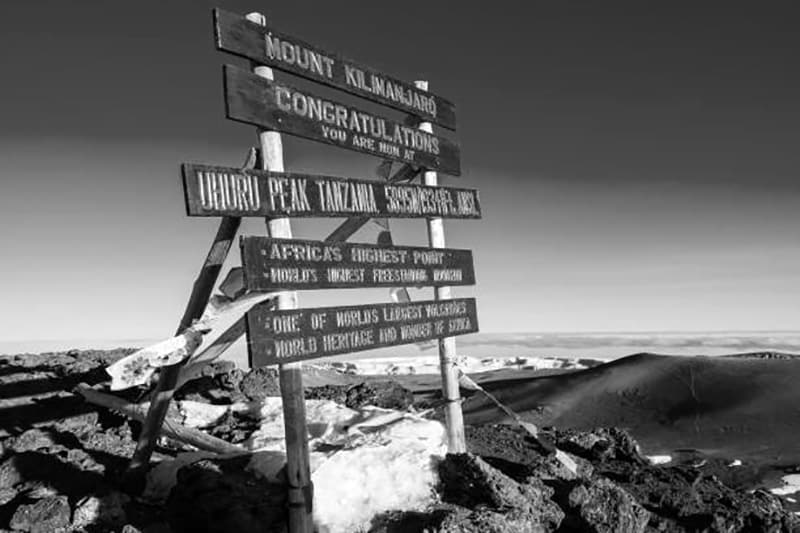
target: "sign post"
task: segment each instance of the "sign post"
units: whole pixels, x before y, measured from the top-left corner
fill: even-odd
[[[182,169],[187,215],[224,217],[179,328],[179,334],[203,313],[242,216],[265,217],[268,237],[248,237],[241,240],[242,260],[247,291],[278,292],[272,303],[255,307],[220,336],[208,350],[212,357],[218,355],[246,330],[251,366],[278,365],[285,430],[288,496],[288,530],[292,533],[313,533],[312,510],[313,498],[301,361],[381,347],[438,340],[450,453],[466,451],[458,385],[454,336],[478,332],[476,303],[473,298],[451,299],[450,287],[476,283],[471,250],[446,249],[442,219],[481,219],[478,191],[438,186],[437,172],[460,176],[460,149],[457,142],[433,133],[432,123],[455,130],[455,105],[428,90],[427,82],[406,83],[267,27],[266,16],[256,12],[243,17],[216,10],[215,21],[217,48],[251,60],[251,71],[224,66],[226,117],[256,126],[261,156],[261,170],[252,169],[256,159],[245,169],[185,164]],[[384,162],[383,182],[285,172],[281,132],[380,157]],[[299,310],[296,290],[398,286],[435,287],[435,300],[413,302],[393,296],[396,302]],[[173,392],[180,381],[180,364],[163,369],[130,469],[141,482]],[[369,221],[392,218],[427,218],[429,247],[394,246],[386,222],[376,244],[344,242]],[[410,114],[403,123],[274,79],[272,67]],[[291,217],[348,217],[324,241],[293,239]],[[389,178],[392,161],[402,163],[402,168]],[[424,186],[410,181],[424,170]]]
[[[442,391],[445,404],[446,427],[448,436],[448,453],[466,453],[466,444],[460,398],[460,391],[458,383],[458,371],[454,364],[454,359],[456,355],[455,337],[441,337],[439,341],[439,356],[442,381]],[[445,240],[443,220],[441,217],[431,217],[427,220],[429,243],[432,248],[445,248]],[[450,300],[451,294],[449,286],[434,287],[435,300]],[[436,171],[426,170],[424,174],[424,182],[426,186],[434,187],[438,186],[438,176]],[[421,122],[419,129],[431,134],[433,130],[431,122]],[[419,90],[428,91],[428,81],[418,81],[414,83]]]
[[[284,417],[287,461],[286,472],[288,486],[289,522],[289,530],[293,533],[313,533],[312,507],[313,491],[311,482],[309,453],[307,435],[305,405],[302,377],[302,365],[299,361],[280,365],[279,370],[280,385]],[[259,128],[257,129],[262,156],[263,170],[284,172],[283,148],[280,133]],[[269,236],[278,239],[292,238],[290,219],[285,217],[266,219]],[[295,292],[281,292],[277,300],[277,309],[288,310],[297,308],[297,297]],[[272,68],[253,63],[253,73],[267,80],[274,80]],[[250,21],[266,27],[266,17],[259,13],[250,13],[245,17]]]

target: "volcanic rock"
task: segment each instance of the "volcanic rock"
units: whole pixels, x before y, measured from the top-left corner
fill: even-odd
[[[487,526],[497,518],[493,514],[503,514],[508,523],[513,523],[520,527],[516,531],[532,530],[551,531],[555,530],[563,518],[563,514],[556,504],[549,500],[554,491],[540,483],[519,483],[494,468],[478,457],[470,454],[449,454],[439,465],[442,501],[480,512],[470,514],[466,518],[470,524]],[[488,509],[489,515],[482,512]]]
[[[569,493],[566,504],[567,515],[561,530],[565,532],[572,531],[579,533],[643,533],[650,519],[650,513],[641,506],[626,491],[605,478],[597,478],[580,482]]]
[[[77,502],[75,510],[73,514],[72,523],[72,528],[80,528],[92,525],[96,526],[117,527],[125,525],[126,519],[126,513],[124,507],[130,500],[128,496],[119,492],[111,492],[103,496],[90,495]]]
[[[342,404],[351,409],[356,409],[369,405],[389,409],[405,410],[414,403],[414,397],[412,392],[394,381],[378,381],[374,382],[364,382],[353,385],[329,385],[307,389],[305,395],[306,399],[326,399]]]
[[[628,433],[621,429],[613,428],[599,428],[589,432],[569,430],[554,432],[555,441],[558,448],[593,462],[604,462],[612,460],[616,460],[643,465],[649,463],[640,452],[639,445]]]
[[[52,434],[35,428],[28,430],[17,436],[6,439],[4,443],[4,447],[9,450],[19,453],[30,451],[34,451],[42,449],[48,449],[52,447],[58,447],[63,450],[63,446],[58,446],[54,440]]]
[[[179,390],[176,394],[177,399],[207,402],[215,404],[229,404],[245,398],[241,390],[242,382],[247,374],[230,361],[216,361],[207,365],[202,369],[200,377],[187,382]]]
[[[22,474],[18,465],[18,460],[15,455],[4,460],[0,466],[0,490],[5,490],[13,488],[16,485],[24,480],[24,476]]]
[[[241,391],[249,400],[255,401],[259,401],[271,396],[280,396],[279,374],[277,369],[270,367],[260,367],[252,370],[245,375],[242,380],[240,385]]]
[[[572,472],[552,454],[543,453],[543,448],[530,433],[518,425],[496,424],[497,425],[467,426],[465,432],[468,449],[508,476],[519,482],[524,482],[528,478],[533,476],[545,480],[573,480],[581,476],[590,476],[594,469],[588,460],[573,456],[572,458],[578,467],[577,473]],[[551,432],[543,432],[546,437],[552,437]]]
[[[10,524],[12,529],[32,533],[52,533],[65,532],[70,523],[71,510],[66,496],[53,496],[39,500],[31,505],[20,505],[12,517]]]

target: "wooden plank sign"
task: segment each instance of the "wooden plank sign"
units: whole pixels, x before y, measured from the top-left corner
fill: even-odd
[[[470,250],[449,249],[433,249],[425,247],[387,246],[352,243],[329,243],[321,241],[294,239],[275,239],[266,237],[250,236],[241,238],[242,263],[247,290],[257,291],[377,287],[414,286],[473,285],[475,281],[472,254]]]
[[[285,83],[267,80],[240,68],[224,65],[224,74],[227,118],[234,120],[338,146],[383,158],[416,165],[454,175],[460,175],[460,151],[458,145],[453,141],[329,99],[317,96],[308,91],[295,88]]]
[[[250,310],[247,315],[248,346],[251,367],[305,360],[383,347],[414,343],[433,339],[477,332],[478,327],[475,298],[440,301],[433,300],[398,304],[392,303],[290,310],[271,310],[268,306],[260,305]]]
[[[220,50],[250,59],[259,64],[268,66],[300,76],[397,109],[453,130],[456,124],[455,105],[439,96],[421,90],[410,84],[381,73],[336,54],[323,50],[300,39],[279,32],[270,27],[256,24],[237,14],[215,9],[214,15],[216,46]]]
[[[362,215],[377,218],[439,217],[444,218],[476,219],[481,217],[478,190],[426,186],[322,176],[184,164],[182,170],[187,213],[191,216],[328,217],[348,217]]]

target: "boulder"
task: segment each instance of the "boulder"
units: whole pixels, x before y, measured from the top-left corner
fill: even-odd
[[[498,512],[485,509],[467,512],[456,512],[447,516],[435,531],[437,533],[543,533],[554,531],[552,525],[534,521],[527,513],[517,510],[513,510],[506,512]]]
[[[565,510],[567,514],[562,527],[562,531],[570,531],[588,533],[643,533],[650,519],[650,513],[646,510],[626,491],[605,478],[595,478],[593,479],[584,479],[572,488],[568,495]]]
[[[12,529],[32,533],[53,533],[66,532],[70,524],[71,510],[66,496],[51,496],[37,501],[29,505],[20,505],[11,518],[10,525]]]
[[[414,401],[413,393],[396,382],[392,381],[379,381],[381,382],[363,383],[351,386],[347,389],[345,403],[346,406],[352,409],[356,409],[367,405],[371,405],[388,409],[407,410],[412,405]]]
[[[271,367],[260,367],[252,370],[243,377],[240,384],[241,391],[249,400],[256,401],[260,401],[267,397],[276,396],[280,396],[280,391],[278,369]]]
[[[379,381],[377,382],[365,382],[353,385],[328,385],[310,388],[305,391],[305,399],[321,399],[330,400],[342,404],[352,409],[358,409],[365,406],[374,406],[388,409],[407,410],[414,402],[413,393],[395,381]]]
[[[176,399],[208,402],[222,404],[232,403],[244,399],[240,388],[245,375],[244,371],[236,367],[235,363],[228,361],[215,361],[201,368],[199,376],[181,385],[176,395]],[[252,381],[251,385],[256,387],[256,382]]]
[[[527,484],[518,482],[494,468],[478,457],[470,454],[448,454],[439,466],[441,501],[472,510],[481,509],[481,513],[460,516],[466,523],[487,528],[496,518],[491,513],[504,514],[506,522],[515,524],[515,531],[553,531],[559,526],[564,514],[551,499],[554,491],[533,477]],[[445,519],[445,524],[449,523],[447,531],[456,531],[454,524],[460,519],[452,517]],[[496,531],[490,528],[486,531]]]
[[[5,459],[0,466],[0,490],[7,490],[11,489],[16,485],[22,482],[24,478],[21,472],[18,456],[12,456]]]
[[[375,518],[368,533],[406,533],[410,532],[443,533],[546,533],[555,530],[551,527],[531,521],[526,514],[518,510],[499,512],[484,508],[476,510],[469,510],[452,505],[442,504],[430,512],[397,512],[387,513]]]
[[[560,449],[595,463],[616,460],[638,465],[643,465],[648,463],[647,459],[641,454],[638,443],[624,430],[612,427],[610,428],[600,428],[587,432],[571,430],[556,431],[554,437],[556,446]]]
[[[64,447],[56,443],[52,436],[51,432],[47,432],[34,428],[26,431],[14,437],[8,438],[3,445],[8,449],[18,453],[22,453],[28,451],[47,450],[51,448],[58,448],[54,451],[65,449]]]
[[[130,500],[128,496],[119,492],[114,491],[102,496],[91,495],[83,498],[76,504],[72,519],[72,528],[82,528],[90,525],[111,527],[115,528],[124,525],[127,517],[124,507]]]

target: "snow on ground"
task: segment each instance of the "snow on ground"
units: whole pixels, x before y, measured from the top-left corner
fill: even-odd
[[[647,458],[652,464],[657,465],[666,464],[672,461],[672,457],[669,455],[648,455]]]
[[[438,356],[433,356],[368,358],[348,361],[335,361],[319,363],[308,365],[331,369],[350,374],[363,375],[394,375],[439,374],[439,361]],[[463,356],[456,358],[456,365],[467,374],[496,370],[506,368],[513,368],[537,370],[542,369],[582,369],[587,367],[576,360],[553,357],[529,357],[483,358]]]
[[[434,487],[438,479],[435,465],[447,452],[445,428],[440,422],[421,418],[409,413],[369,406],[354,410],[327,400],[306,400],[306,409],[314,498],[314,519],[317,527],[330,533],[348,533],[365,529],[374,516],[392,510],[422,511],[435,501]],[[269,397],[260,402],[240,403],[229,406],[218,406],[189,401],[176,402],[185,424],[194,427],[208,427],[220,420],[228,409],[260,419],[260,427],[244,445],[255,453],[248,467],[259,475],[274,481],[285,461],[285,444],[282,399]],[[164,461],[150,471],[146,498],[156,501],[165,499],[175,482],[177,470],[181,466],[214,454],[202,452],[179,454],[178,459]]]
[[[773,494],[786,496],[785,495],[797,493],[800,489],[800,474],[793,474],[782,477],[785,486],[776,488],[770,490]]]

